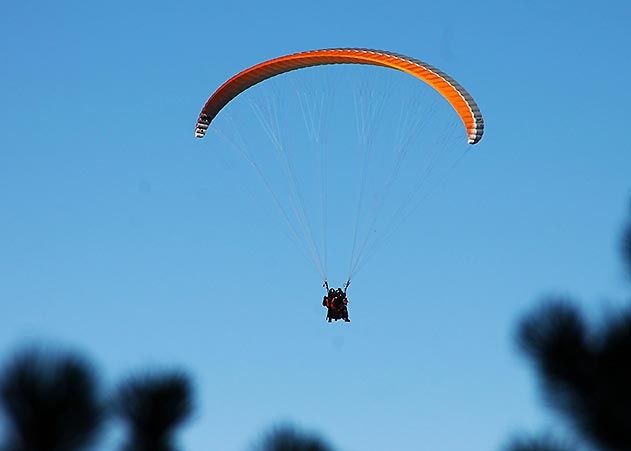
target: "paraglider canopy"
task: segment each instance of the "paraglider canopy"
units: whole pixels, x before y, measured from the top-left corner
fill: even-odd
[[[429,84],[449,102],[459,115],[466,129],[469,144],[476,144],[482,137],[484,129],[484,122],[480,111],[470,94],[452,78],[438,69],[419,60],[388,51],[354,48],[341,48],[337,49],[326,49],[301,52],[275,58],[258,64],[242,71],[229,79],[209,98],[200,114],[196,125],[195,137],[202,138],[214,118],[231,100],[244,91],[260,82],[280,74],[307,67],[331,64],[361,64],[386,67],[405,72]]]

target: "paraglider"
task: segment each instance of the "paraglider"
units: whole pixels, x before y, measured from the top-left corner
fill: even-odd
[[[254,86],[268,79],[293,71],[316,66],[335,65],[354,65],[375,66],[405,73],[426,84],[447,101],[464,126],[468,145],[477,144],[484,134],[484,119],[474,99],[459,83],[442,71],[422,61],[393,52],[359,48],[333,48],[300,52],[282,56],[259,63],[240,72],[228,79],[208,98],[199,115],[195,128],[195,137],[203,138],[214,120],[231,101]],[[305,247],[324,282],[326,293],[321,304],[327,309],[326,321],[330,322],[341,320],[349,322],[347,290],[352,276],[371,247],[375,222],[380,215],[382,203],[389,191],[391,182],[386,183],[385,193],[379,200],[373,220],[368,221],[369,234],[362,243],[357,236],[360,207],[357,214],[351,259],[347,281],[343,288],[330,288],[327,281],[326,268],[326,251],[324,251],[324,265],[318,250],[303,205],[300,191],[296,186],[300,178],[292,175],[293,166],[279,137],[274,134],[278,131],[278,117],[274,117],[273,126],[263,123],[265,130],[281,155],[289,173],[288,182],[290,189],[287,197],[292,202],[290,211],[295,214],[297,225],[292,231],[294,236],[305,241]],[[241,148],[251,166],[258,172],[283,214],[285,222],[289,223],[289,216],[280,204],[278,197],[272,191],[270,182],[263,177],[261,169],[251,158],[247,150]],[[396,179],[402,166],[401,160],[397,160],[390,177],[382,176],[384,180]],[[430,174],[434,168],[429,165],[424,175]],[[262,116],[260,108],[255,108],[255,112]],[[361,183],[365,184],[365,174],[363,174]],[[302,111],[310,120],[314,118]],[[401,149],[405,141],[401,140]]]
[[[328,281],[325,282],[323,286],[327,291],[321,304],[327,308],[327,316],[326,318],[328,322],[337,321],[341,319],[345,322],[350,322],[347,305],[348,305],[347,290],[350,282],[346,283],[343,290],[340,288],[335,289],[328,286]]]

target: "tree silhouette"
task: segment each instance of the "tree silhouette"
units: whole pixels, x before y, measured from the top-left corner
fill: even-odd
[[[294,428],[290,426],[283,426],[272,431],[262,442],[256,449],[256,451],[333,451],[322,439],[312,435],[308,435],[299,432]]]
[[[123,448],[124,451],[174,451],[173,437],[176,428],[189,418],[193,409],[191,384],[186,376],[180,373],[163,375],[155,375],[135,378],[124,384],[120,390],[116,405],[116,411],[128,425],[129,437]]]
[[[78,357],[73,355],[53,356],[43,351],[31,350],[20,354],[6,368],[0,382],[0,398],[7,415],[8,430],[7,441],[2,448],[7,451],[72,451],[82,449],[91,443],[98,433],[102,418],[102,411],[97,395],[97,384],[88,364]]]
[[[630,278],[631,276],[631,220],[628,226],[627,226],[625,234],[623,238],[623,254],[627,264],[627,270]]]
[[[522,320],[518,329],[518,344],[535,365],[544,395],[550,406],[558,412],[574,429],[579,435],[592,445],[603,450],[631,450],[631,307],[624,308],[615,315],[611,315],[599,327],[589,325],[579,310],[570,299],[552,299]],[[623,236],[623,254],[627,268],[631,275],[631,223]],[[538,450],[535,440],[529,449],[527,442],[513,450]]]
[[[574,447],[567,443],[563,443],[551,437],[542,437],[540,438],[523,438],[515,439],[509,446],[504,449],[507,451],[575,451]]]

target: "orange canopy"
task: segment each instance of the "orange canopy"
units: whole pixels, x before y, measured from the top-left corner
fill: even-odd
[[[421,61],[391,52],[356,48],[339,48],[308,51],[283,56],[263,62],[242,71],[228,80],[216,90],[203,107],[196,125],[195,136],[199,138],[203,137],[209,125],[222,108],[238,95],[254,85],[274,76],[294,70],[313,66],[333,64],[363,64],[387,67],[405,72],[427,83],[442,95],[453,107],[464,123],[470,144],[476,144],[483,137],[484,123],[480,110],[468,92],[453,79],[443,72]]]

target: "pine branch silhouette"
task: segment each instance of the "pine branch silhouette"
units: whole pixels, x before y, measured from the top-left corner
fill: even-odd
[[[549,299],[544,305],[524,318],[519,325],[517,341],[520,347],[535,365],[544,395],[550,406],[573,426],[578,435],[599,449],[612,451],[631,450],[631,306],[607,318],[599,327],[589,326],[574,302],[566,298]],[[627,225],[622,241],[623,259],[631,277],[631,222]],[[546,449],[541,447],[551,442],[534,439],[515,444],[511,451]]]
[[[315,436],[309,435],[296,431],[296,429],[290,426],[284,426],[274,430],[265,438],[260,446],[255,449],[258,451],[332,451],[332,448],[321,439]]]
[[[101,406],[97,396],[96,382],[89,365],[76,355],[66,355],[55,357],[42,351],[31,350],[20,354],[7,367],[0,382],[0,398],[7,414],[8,424],[7,443],[3,444],[6,451],[72,451],[82,449],[91,444],[98,434],[103,416]]]
[[[591,391],[594,386],[594,374],[595,358],[588,342],[587,331],[582,317],[568,299],[551,300],[522,321],[518,335],[518,342],[527,355],[531,357],[538,369],[547,399],[555,407],[561,409],[564,414],[582,412],[584,403],[583,394]]]
[[[531,358],[537,367],[544,393],[551,406],[561,413],[574,427],[579,435],[601,449],[608,450],[631,450],[631,356],[631,311],[625,311],[607,321],[599,330],[589,332],[580,313],[566,301],[551,303],[525,319],[520,326],[519,340],[522,348]]]
[[[193,407],[191,384],[186,376],[180,373],[148,376],[133,379],[123,385],[116,404],[117,412],[127,424],[129,432],[129,439],[122,449],[126,451],[175,451],[173,437],[177,428],[190,417]]]
[[[575,451],[575,447],[574,447],[568,443],[561,442],[551,437],[544,436],[537,438],[521,438],[513,440],[505,449],[505,451]]]
[[[623,251],[623,257],[626,261],[627,271],[630,278],[631,278],[631,221],[626,229],[626,231],[623,237],[622,249]]]

